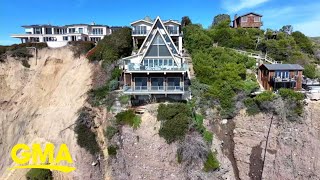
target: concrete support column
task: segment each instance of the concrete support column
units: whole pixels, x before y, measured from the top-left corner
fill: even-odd
[[[42,27],[42,34],[45,34],[45,29],[46,28]]]

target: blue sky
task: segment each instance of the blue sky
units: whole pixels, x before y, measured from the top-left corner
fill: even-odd
[[[153,18],[159,15],[162,19],[176,19],[180,21],[182,16],[188,15],[194,23],[199,23],[206,27],[210,25],[214,16],[221,13],[225,13],[230,14],[232,20],[235,14],[239,15],[252,11],[263,15],[262,20],[264,24],[263,29],[269,28],[274,29],[278,29],[285,25],[289,24],[293,25],[294,30],[299,30],[309,36],[320,36],[320,2],[309,0],[186,0],[182,1],[174,0],[150,1],[146,0],[71,0],[52,0],[48,1],[32,0],[25,1],[17,0],[0,0],[0,21],[1,25],[0,32],[0,45],[6,45],[19,42],[18,40],[10,37],[10,34],[17,33],[23,33],[24,31],[21,25],[40,24],[49,24],[60,25],[76,23],[88,23],[95,22],[98,24],[106,24],[112,26],[123,26],[128,25],[133,21],[140,19],[148,15]]]

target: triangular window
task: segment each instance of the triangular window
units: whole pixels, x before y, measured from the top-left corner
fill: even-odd
[[[171,56],[171,54],[166,45],[163,39],[160,35],[161,34],[157,33],[154,38],[147,51],[146,56],[147,57],[156,57],[167,56]]]

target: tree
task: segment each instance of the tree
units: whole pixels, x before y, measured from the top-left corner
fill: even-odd
[[[291,34],[293,30],[293,29],[292,25],[286,25],[282,27],[279,31],[283,32],[289,35],[291,35]]]
[[[316,65],[312,64],[308,64],[304,66],[304,69],[303,74],[307,77],[312,79],[316,78],[317,75],[316,70]]]
[[[222,22],[226,22],[230,23],[231,21],[231,19],[229,15],[227,14],[218,14],[220,15],[216,15],[213,20],[212,25],[212,27],[221,23]]]
[[[313,54],[313,48],[311,40],[309,38],[299,31],[296,31],[292,33],[292,35],[297,44],[303,52],[310,54]]]
[[[190,24],[192,24],[192,23],[191,19],[187,16],[183,16],[181,22],[181,28],[182,28]]]

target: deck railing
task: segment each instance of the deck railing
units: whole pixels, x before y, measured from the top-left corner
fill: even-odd
[[[129,63],[128,66],[128,71],[187,71],[188,69],[188,65],[186,64],[182,64],[182,66],[176,66],[162,65],[154,66],[152,67],[137,63]]]
[[[184,86],[124,86],[123,88],[124,92],[177,92],[181,91],[182,93],[185,89],[184,90]]]

